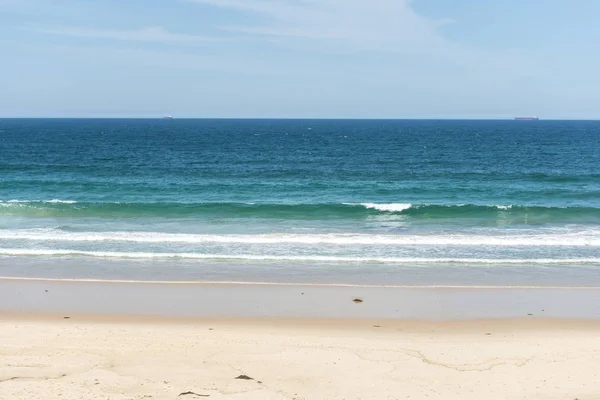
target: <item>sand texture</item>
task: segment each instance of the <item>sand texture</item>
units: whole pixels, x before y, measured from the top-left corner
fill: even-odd
[[[373,321],[364,320],[338,321],[263,319],[223,319],[173,320],[84,317],[2,315],[0,319],[0,399],[92,399],[96,400],[155,399],[173,400],[220,399],[500,399],[588,400],[600,398],[600,322],[529,319],[458,322]]]

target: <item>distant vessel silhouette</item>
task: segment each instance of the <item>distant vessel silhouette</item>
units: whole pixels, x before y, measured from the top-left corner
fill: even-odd
[[[535,116],[530,116],[532,117],[515,117],[514,120],[519,120],[523,121],[524,120],[531,121],[535,121],[539,120],[539,117]]]
[[[165,119],[174,119],[174,118],[170,113],[169,115],[162,117]]]

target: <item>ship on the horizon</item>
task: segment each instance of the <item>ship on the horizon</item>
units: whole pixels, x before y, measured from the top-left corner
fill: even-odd
[[[174,118],[170,113],[169,115],[162,117],[165,119],[174,119]]]
[[[532,117],[515,117],[514,120],[527,121],[535,121],[539,120],[539,117],[535,116],[530,116]]]

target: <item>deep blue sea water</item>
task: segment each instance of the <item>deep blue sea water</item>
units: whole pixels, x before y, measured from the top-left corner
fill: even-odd
[[[419,284],[600,284],[600,121],[248,120],[157,120],[0,119],[0,276],[17,276],[120,279],[229,280]]]

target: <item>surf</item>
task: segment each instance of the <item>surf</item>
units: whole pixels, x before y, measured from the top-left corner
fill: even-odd
[[[283,203],[239,202],[201,202],[197,203],[179,202],[92,202],[54,199],[56,200],[10,200],[0,201],[0,215],[5,217],[72,218],[94,217],[99,218],[138,218],[142,217],[155,218],[161,217],[186,218],[229,218],[306,220],[365,219],[376,216],[381,218],[398,216],[408,218],[413,221],[430,220],[474,219],[496,221],[500,220],[539,224],[557,222],[600,223],[600,208],[591,207],[511,204],[493,204],[489,205],[469,204],[390,203]]]
[[[145,231],[73,232],[60,229],[0,229],[0,241],[17,240],[44,242],[83,242],[100,243],[104,242],[159,243],[208,244],[212,243],[225,244],[265,244],[269,245],[284,244],[309,245],[321,244],[343,246],[365,245],[376,246],[491,246],[524,247],[530,246],[543,247],[600,247],[600,229],[551,229],[500,234],[481,231],[470,233],[439,234],[431,233],[417,235],[413,234],[394,235],[384,234],[330,233],[311,233],[297,234],[281,232],[274,232],[266,234],[200,234]]]

